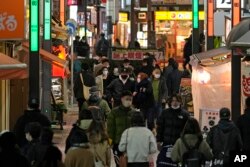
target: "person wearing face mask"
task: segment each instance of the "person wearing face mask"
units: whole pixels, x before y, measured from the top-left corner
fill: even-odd
[[[159,68],[155,68],[153,72],[152,78],[151,83],[152,81],[153,92],[155,104],[152,110],[156,111],[155,114],[155,118],[158,118],[160,114],[162,111],[162,107],[165,106],[165,105],[167,98],[168,95],[165,77],[162,75],[161,74],[161,70]]]
[[[86,37],[82,37],[81,41],[79,42],[78,51],[78,56],[81,57],[88,58],[89,57],[90,47],[86,39]]]
[[[103,96],[105,95],[105,91],[104,88],[106,87],[110,84],[111,80],[111,78],[109,74],[108,68],[105,66],[103,66],[97,73],[97,75],[95,79],[97,87],[100,89],[102,97]]]
[[[164,163],[175,163],[171,161],[171,156],[170,158],[172,148],[176,141],[180,136],[183,129],[189,117],[189,113],[181,108],[181,97],[178,95],[174,95],[169,99],[169,104],[170,108],[166,109],[163,110],[160,116],[157,121],[157,134],[156,138],[157,140],[158,148],[160,152],[157,158],[157,162],[162,161],[162,157],[166,157],[166,153],[168,153],[169,157],[165,158],[169,161]]]
[[[130,80],[129,77],[129,73],[130,73],[129,69],[125,68],[122,68],[120,72],[119,78],[115,79],[107,86],[106,91],[106,97],[113,105],[113,107],[117,107],[117,106],[121,105],[121,95],[123,91],[127,91],[134,92],[135,86],[135,82]]]
[[[112,109],[112,110],[108,116],[107,121],[107,128],[109,137],[112,141],[112,146],[114,157],[117,167],[119,167],[119,158],[122,154],[122,152],[120,152],[118,148],[123,131],[128,128],[131,127],[131,115],[134,111],[132,107],[132,103],[133,97],[131,92],[129,91],[123,91],[121,95],[120,94],[121,100],[121,105]]]
[[[139,73],[137,77],[137,80],[135,92],[133,93],[134,97],[134,101],[133,102],[136,108],[140,109],[140,110],[144,115],[144,119],[147,120],[147,125],[150,130],[152,130],[154,127],[154,110],[150,110],[153,108],[154,104],[153,90],[152,85],[148,78],[148,75],[144,73]]]

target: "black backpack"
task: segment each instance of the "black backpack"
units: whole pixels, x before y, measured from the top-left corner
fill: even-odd
[[[200,145],[202,141],[202,140],[199,139],[195,145],[196,146],[192,147],[189,146],[183,136],[181,139],[187,149],[187,152],[184,153],[182,157],[183,162],[182,163],[182,167],[200,167],[205,164],[205,157],[203,153],[198,150]]]

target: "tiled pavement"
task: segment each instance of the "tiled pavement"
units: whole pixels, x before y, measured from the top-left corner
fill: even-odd
[[[62,130],[59,129],[59,126],[57,126],[53,127],[54,133],[54,137],[53,142],[56,144],[63,154],[63,160],[65,157],[64,151],[65,149],[65,142],[68,135],[72,127],[72,123],[73,125],[76,121],[78,116],[78,108],[73,108],[72,110],[68,111],[68,113],[64,115],[64,120],[66,123],[66,125],[64,125],[64,129]],[[111,167],[115,167],[115,165],[114,160],[112,155],[112,162]],[[155,160],[158,153],[154,155],[153,156],[153,157]],[[155,164],[154,166],[156,166]]]

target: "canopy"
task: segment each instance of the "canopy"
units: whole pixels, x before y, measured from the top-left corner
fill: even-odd
[[[23,79],[28,77],[27,69],[27,65],[16,60],[2,53],[0,53],[0,78],[1,80],[14,79]]]

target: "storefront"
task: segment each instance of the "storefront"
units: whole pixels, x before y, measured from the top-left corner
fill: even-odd
[[[117,24],[114,29],[115,30],[114,33],[114,40],[117,39],[119,39],[121,43],[121,44],[123,47],[127,47],[128,45],[129,40],[130,40],[129,36],[130,32],[130,28],[129,13],[127,12],[120,12],[119,15],[119,19]]]
[[[162,43],[158,41],[166,41],[164,45],[165,45],[166,51],[166,56],[169,57],[173,57],[182,58],[183,54],[183,49],[185,42],[185,38],[187,38],[190,36],[192,29],[192,12],[190,11],[156,11],[155,14],[155,25],[156,37],[157,45],[162,47]],[[200,31],[201,33],[203,29],[204,19],[204,12],[199,12],[200,27]]]

